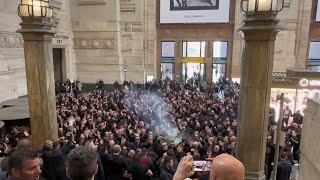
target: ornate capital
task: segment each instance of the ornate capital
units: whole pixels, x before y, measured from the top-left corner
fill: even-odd
[[[61,9],[62,4],[63,4],[62,0],[50,0],[49,2],[51,7],[58,9]]]
[[[23,48],[23,38],[21,34],[13,33],[0,33],[0,47],[5,48]]]
[[[114,47],[114,41],[110,39],[74,39],[74,44],[76,49],[113,49]]]

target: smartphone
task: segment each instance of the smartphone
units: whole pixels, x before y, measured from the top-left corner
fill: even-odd
[[[211,167],[212,161],[194,161],[192,167],[192,171],[199,172],[199,171],[202,172],[206,172],[210,171]]]

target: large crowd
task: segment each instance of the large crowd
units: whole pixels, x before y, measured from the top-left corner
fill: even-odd
[[[99,180],[134,179],[139,180],[158,179],[163,180],[172,179],[180,161],[184,156],[191,155],[196,160],[204,160],[208,158],[214,158],[223,153],[235,155],[236,136],[238,119],[239,84],[229,82],[223,79],[216,83],[203,83],[199,85],[181,83],[164,79],[141,84],[126,81],[120,85],[116,80],[113,91],[106,91],[102,80],[97,80],[96,89],[92,92],[82,93],[82,84],[79,80],[75,81],[56,82],[58,135],[58,141],[48,140],[44,143],[42,154],[43,163],[42,172],[43,177],[48,180],[67,179],[65,171],[66,167],[67,156],[70,151],[80,146],[90,147],[96,150],[99,155],[97,159],[99,166],[95,179]],[[282,157],[281,161],[289,162],[291,166],[299,162],[299,148],[301,132],[302,115],[298,112],[288,116],[294,116],[293,123],[284,124],[282,128],[286,131],[286,140],[281,150]],[[276,128],[274,121],[275,115],[274,110],[270,109],[268,138],[265,172],[268,180],[271,176],[274,154],[274,132]],[[10,145],[12,149],[19,149],[19,143],[24,144],[20,140],[28,137],[29,132],[19,131],[14,126],[9,133],[6,144]],[[194,174],[200,179],[208,174]],[[6,164],[2,162],[1,169],[6,170]]]

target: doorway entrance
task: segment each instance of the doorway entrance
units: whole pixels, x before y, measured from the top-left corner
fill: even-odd
[[[198,85],[202,83],[204,79],[204,68],[205,68],[203,63],[183,63],[182,74],[182,80],[184,83],[188,83],[194,85]]]
[[[63,49],[61,48],[53,48],[53,57],[54,73],[54,79],[57,80],[63,81],[63,71],[62,67],[63,55]]]
[[[216,83],[217,81],[218,83],[220,78],[225,78],[226,70],[226,64],[213,64],[213,70],[212,77],[212,81]]]

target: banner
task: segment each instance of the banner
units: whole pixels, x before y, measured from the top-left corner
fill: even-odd
[[[160,23],[224,23],[229,22],[229,18],[230,0],[160,0]]]
[[[201,57],[184,57],[183,59],[182,57],[182,62],[185,63],[199,63],[204,64],[205,63],[205,59]]]

